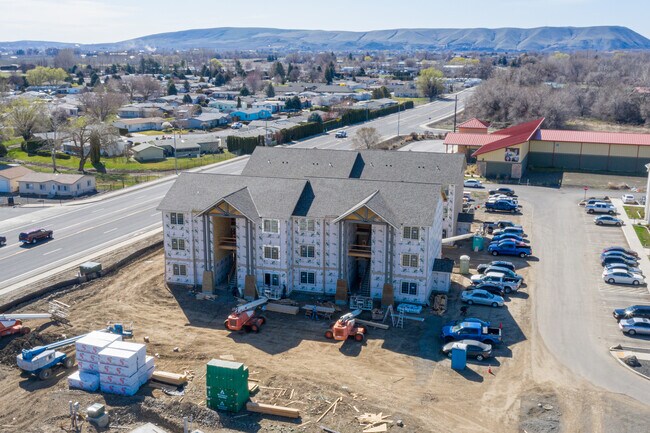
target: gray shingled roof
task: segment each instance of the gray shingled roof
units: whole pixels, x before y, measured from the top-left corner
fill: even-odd
[[[436,208],[440,199],[439,188],[432,188],[430,184],[398,182],[370,181],[353,179],[320,178],[294,179],[200,173],[182,173],[157,209],[165,211],[188,211],[200,213],[207,210],[223,199],[230,203],[251,219],[253,213],[262,218],[278,218],[285,219],[291,216],[326,217],[339,217],[365,200],[371,209],[396,227],[402,224],[430,226],[434,220]]]
[[[352,178],[398,182],[417,182],[433,184],[462,184],[466,158],[461,154],[450,154],[426,152],[401,152],[377,150],[366,150],[360,151],[270,147],[257,147],[241,174],[255,176],[303,178],[308,177]]]

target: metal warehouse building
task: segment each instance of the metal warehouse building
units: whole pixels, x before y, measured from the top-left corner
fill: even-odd
[[[465,153],[476,160],[480,174],[487,177],[503,177],[520,178],[528,168],[555,168],[569,170],[602,171],[625,174],[646,174],[645,164],[650,163],[650,134],[561,130],[552,130],[540,129],[544,119],[542,118],[490,133],[487,132],[487,123],[473,119],[465,123],[475,127],[465,129],[461,123],[458,133],[449,133],[444,142],[449,152]]]

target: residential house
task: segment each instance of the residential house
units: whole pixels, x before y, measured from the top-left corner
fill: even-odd
[[[276,101],[265,100],[267,101],[256,101],[251,104],[253,109],[265,109],[273,113],[277,113],[281,111],[284,107],[284,102],[279,101],[275,100]]]
[[[34,196],[64,198],[76,197],[96,192],[96,186],[94,176],[83,174],[38,173],[32,172],[23,176],[18,180],[19,184],[19,191],[21,195],[32,195]]]
[[[149,143],[143,143],[132,147],[131,151],[135,160],[141,163],[148,162],[154,162],[161,161],[165,159],[165,151],[162,147]]]
[[[151,130],[155,130],[159,131],[162,130],[162,124],[166,121],[162,118],[158,117],[153,117],[151,118],[144,118],[122,119],[117,120],[113,122],[113,126],[128,133]]]
[[[122,119],[144,118],[153,117],[161,117],[166,113],[161,107],[160,109],[160,104],[136,103],[138,104],[130,104],[122,107],[118,109],[118,116]]]
[[[156,140],[155,145],[163,149],[165,156],[170,157],[174,156],[179,158],[186,157],[198,157],[201,152],[201,147],[196,140],[188,140],[182,137],[179,137],[174,140],[173,138],[160,140]],[[150,144],[154,144],[152,141]]]
[[[193,129],[211,129],[228,124],[230,117],[228,114],[220,113],[202,113],[201,115],[187,119],[187,127]]]
[[[358,109],[365,109],[374,110],[381,109],[393,106],[398,105],[398,102],[392,99],[388,98],[383,98],[377,99],[356,102],[353,106],[353,108]]]
[[[27,167],[16,165],[2,165],[0,168],[0,193],[5,194],[9,193],[9,194],[17,192],[19,189],[19,179],[28,174],[34,172]]]
[[[269,110],[262,108],[256,109],[247,109],[243,110],[239,109],[234,111],[230,114],[232,119],[238,119],[241,121],[250,121],[269,118],[271,117],[271,113]]]
[[[240,109],[246,109],[249,107],[245,101],[241,101],[241,105],[238,109],[237,104],[239,103],[235,100],[214,99],[216,100],[212,100],[208,103],[208,107],[215,108],[219,110],[228,113]]]

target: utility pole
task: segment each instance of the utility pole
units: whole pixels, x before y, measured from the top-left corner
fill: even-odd
[[[401,136],[400,135],[400,105],[398,102],[398,111],[397,128],[397,137]]]
[[[457,116],[457,93],[455,96],[454,113],[454,125],[453,132],[456,132]]]
[[[174,143],[174,166],[176,175],[178,175],[177,157],[177,153],[176,134],[176,130],[172,130]]]

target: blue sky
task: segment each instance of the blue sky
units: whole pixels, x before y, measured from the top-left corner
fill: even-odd
[[[419,28],[520,27],[615,25],[626,26],[650,39],[650,2],[646,0],[433,0],[331,0],[327,1],[251,0],[202,0],[180,1],[154,0],[0,0],[0,41],[10,41],[28,39],[86,43],[113,42],[150,34],[197,28],[224,27],[264,27],[362,31],[367,30],[402,28]]]

